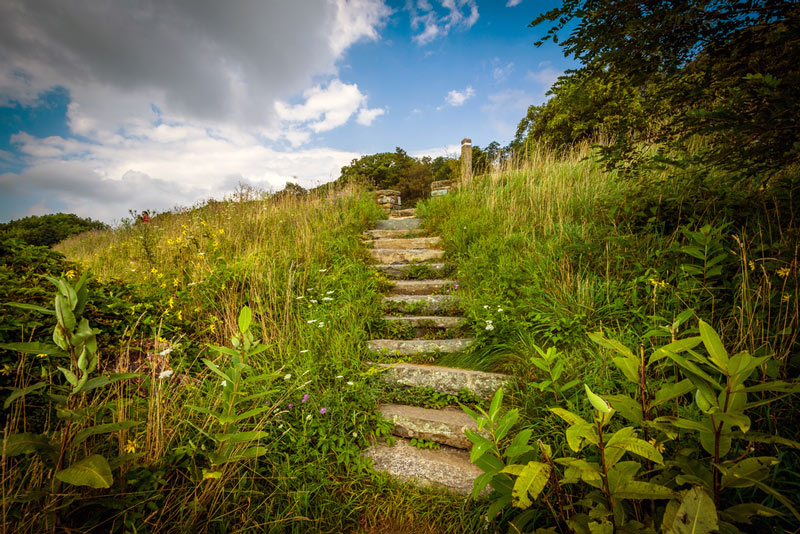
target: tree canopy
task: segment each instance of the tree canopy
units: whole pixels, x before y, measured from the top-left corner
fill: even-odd
[[[4,239],[13,238],[19,239],[31,245],[42,246],[52,246],[69,237],[86,231],[107,228],[104,223],[87,218],[81,218],[74,214],[57,213],[40,216],[31,216],[16,220],[0,225],[0,238]]]

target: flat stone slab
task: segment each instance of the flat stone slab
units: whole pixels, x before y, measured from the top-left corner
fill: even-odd
[[[430,249],[376,249],[370,249],[370,254],[377,264],[407,263],[418,262],[429,262],[443,258],[445,254],[444,250]]]
[[[465,350],[474,342],[474,338],[456,338],[452,339],[413,339],[405,340],[383,339],[372,340],[368,341],[368,350],[378,353],[404,355],[417,354],[446,353],[459,352]]]
[[[391,218],[386,220],[379,220],[375,222],[375,229],[380,230],[412,230],[420,228],[421,219],[417,218]]]
[[[378,406],[378,411],[384,419],[391,420],[395,426],[394,433],[405,438],[414,438],[427,440],[457,448],[470,449],[472,444],[463,432],[467,429],[477,432],[477,423],[462,410],[454,408],[436,409],[430,409],[413,406],[392,404]]]
[[[407,324],[416,328],[438,328],[442,329],[457,328],[466,323],[466,319],[462,317],[444,316],[432,316],[384,316],[383,319],[387,322],[393,322]]]
[[[407,208],[405,209],[395,209],[390,213],[390,217],[393,218],[411,217],[415,216],[416,212],[416,208]]]
[[[378,264],[373,266],[385,273],[389,278],[400,279],[407,277],[412,269],[417,269],[420,264]],[[425,269],[438,273],[445,271],[446,267],[446,263],[424,263],[423,265]]]
[[[391,293],[401,295],[429,295],[438,292],[455,291],[456,282],[452,280],[436,279],[430,280],[401,280],[396,282],[391,289]]]
[[[468,389],[474,394],[482,398],[489,398],[493,396],[497,389],[510,379],[508,375],[471,370],[429,365],[402,363],[395,363],[391,364],[374,364],[379,367],[389,369],[380,375],[382,380],[390,384],[412,387],[428,387],[442,393],[456,395],[464,388]]]
[[[365,457],[372,459],[374,471],[384,472],[395,479],[425,487],[441,488],[466,495],[471,493],[475,479],[484,472],[469,461],[469,452],[445,446],[438,450],[420,449],[413,446],[403,439],[397,439],[393,447],[380,442],[363,453]]]
[[[415,229],[413,230],[369,230],[365,232],[369,237],[374,239],[393,238],[405,238],[419,235],[425,232],[423,229]]]
[[[437,248],[441,242],[441,238],[437,237],[419,237],[415,238],[384,238],[367,241],[366,245],[376,249],[416,249]]]
[[[448,311],[459,308],[460,299],[454,295],[440,294],[442,295],[396,295],[384,297],[382,300],[384,307],[389,311],[398,311],[404,313],[409,312],[415,315],[419,312],[423,315],[430,312]]]

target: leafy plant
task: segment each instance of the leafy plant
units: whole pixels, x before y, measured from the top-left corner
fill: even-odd
[[[553,393],[556,402],[560,401],[566,391],[571,389],[580,383],[579,379],[574,379],[564,384],[559,384],[565,368],[565,364],[562,356],[555,347],[548,347],[547,350],[542,350],[539,346],[533,345],[536,353],[530,356],[530,362],[544,373],[546,373],[542,381],[531,383],[541,391],[549,391]]]

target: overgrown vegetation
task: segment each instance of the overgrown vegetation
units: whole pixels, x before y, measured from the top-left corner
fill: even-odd
[[[31,216],[1,224],[0,225],[0,240],[11,239],[18,239],[30,245],[50,247],[63,240],[86,231],[107,229],[107,225],[101,222],[71,214],[58,213],[40,216]]]

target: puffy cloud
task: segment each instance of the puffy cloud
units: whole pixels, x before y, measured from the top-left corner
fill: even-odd
[[[469,86],[462,91],[454,90],[449,91],[445,99],[445,103],[450,106],[457,107],[461,106],[469,99],[475,95],[474,89],[470,86]]]
[[[476,23],[479,17],[478,7],[475,0],[442,0],[437,4],[441,5],[436,7],[427,0],[419,0],[415,3],[410,1],[409,8],[411,15],[411,26],[413,31],[420,31],[411,39],[419,45],[428,44],[437,38],[447,36],[452,29],[469,29]]]
[[[362,108],[359,112],[356,122],[362,125],[369,126],[377,117],[385,114],[386,110],[382,108],[376,108],[370,109],[366,108]]]
[[[506,7],[513,7],[518,5],[523,1],[521,0],[508,0],[507,4],[506,2]]]

